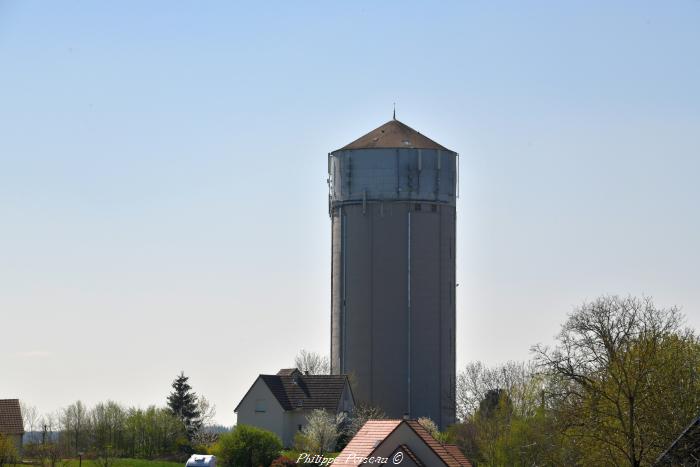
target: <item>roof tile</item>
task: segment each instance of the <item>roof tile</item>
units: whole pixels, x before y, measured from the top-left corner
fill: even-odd
[[[337,457],[335,464],[344,465],[360,465],[358,459],[369,456],[384,439],[398,427],[402,420],[368,420],[362,427]]]
[[[472,465],[468,458],[467,458],[459,447],[453,444],[444,444],[445,449],[459,462],[462,467],[472,467]]]
[[[23,422],[19,400],[17,399],[0,399],[0,433],[7,434],[23,434],[24,432]]]
[[[343,375],[303,375],[297,372],[290,375],[259,375],[285,410],[302,409],[322,409],[332,412],[336,411],[347,382],[347,377]]]

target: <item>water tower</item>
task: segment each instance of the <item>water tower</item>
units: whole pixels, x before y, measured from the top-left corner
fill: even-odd
[[[455,240],[458,154],[446,148],[397,120],[393,119],[349,144],[329,154],[329,212],[332,222],[331,321],[331,367],[333,374],[350,374],[356,399],[381,407],[389,417],[400,418],[406,414],[413,418],[428,416],[443,428],[455,421]]]

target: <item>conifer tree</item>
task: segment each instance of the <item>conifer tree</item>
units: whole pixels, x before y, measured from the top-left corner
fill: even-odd
[[[194,435],[198,432],[202,425],[200,414],[197,403],[198,399],[196,394],[188,383],[188,379],[183,372],[172,382],[173,391],[168,397],[168,406],[172,413],[182,421],[186,429],[188,438],[191,440]]]

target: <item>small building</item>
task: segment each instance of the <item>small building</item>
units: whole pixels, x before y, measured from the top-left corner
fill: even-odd
[[[297,368],[280,370],[276,375],[259,375],[235,409],[237,416],[237,423],[253,426],[276,433],[286,447],[292,446],[295,434],[307,425],[307,417],[314,409],[321,409],[333,415],[351,412],[356,406],[347,375],[312,375],[302,374]]]
[[[663,453],[659,456],[654,464],[656,466],[678,466],[683,467],[690,466],[694,467],[700,465],[700,417],[697,417],[688,425]]]
[[[22,440],[24,433],[23,421],[20,404],[18,399],[0,399],[0,435],[14,439],[18,454],[21,455],[22,449]]]
[[[338,456],[333,465],[357,466],[370,465],[400,465],[406,467],[471,467],[472,465],[457,446],[442,444],[430,435],[428,431],[415,420],[368,420]]]

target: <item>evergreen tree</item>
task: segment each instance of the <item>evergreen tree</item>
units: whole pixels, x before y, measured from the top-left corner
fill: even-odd
[[[200,414],[198,407],[198,399],[196,393],[193,392],[191,387],[188,383],[188,379],[183,372],[172,382],[173,391],[168,397],[168,406],[172,413],[182,421],[186,429],[188,438],[191,440],[194,435],[198,432],[202,424]]]

